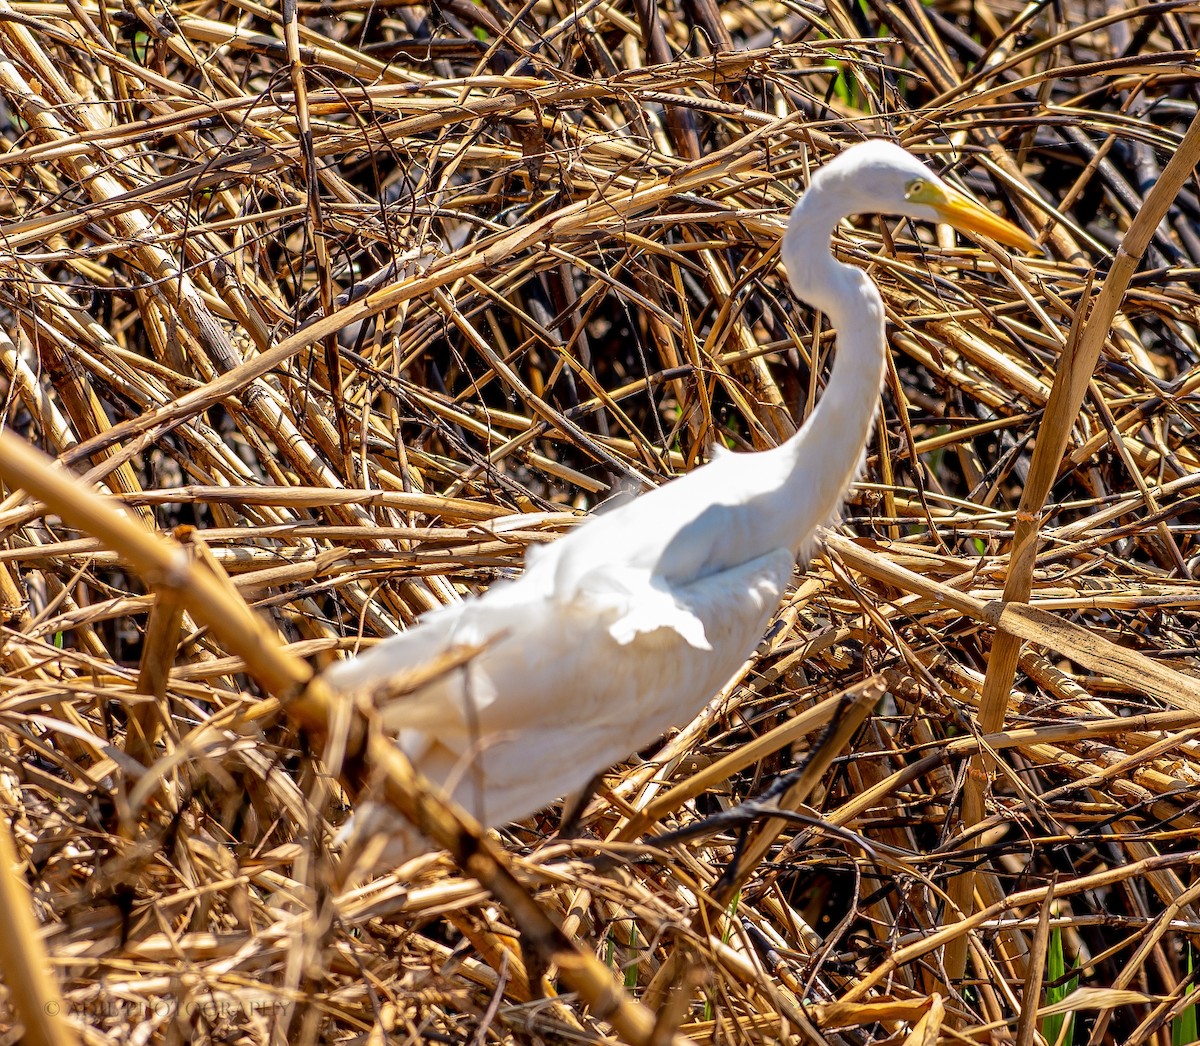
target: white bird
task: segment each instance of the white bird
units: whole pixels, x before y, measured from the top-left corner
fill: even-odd
[[[875,285],[860,269],[834,260],[828,243],[837,223],[851,214],[880,212],[953,225],[1025,249],[1037,248],[1030,236],[950,187],[907,151],[883,140],[870,140],[847,149],[817,172],[792,212],[782,244],[782,259],[795,295],[823,312],[838,332],[837,353],[828,384],[813,413],[793,436],[776,448],[752,453],[717,452],[709,464],[586,522],[557,542],[528,551],[526,572],[514,582],[496,584],[482,596],[425,615],[416,626],[326,670],[325,679],[335,692],[383,695],[379,717],[421,773],[444,788],[486,827],[518,820],[587,785],[596,774],[697,714],[756,648],[799,559],[808,559],[820,528],[835,519],[848,488],[860,472],[877,411],[885,364],[884,306]],[[386,701],[389,680],[462,647],[482,647],[477,655],[413,693]],[[386,823],[390,858],[414,856],[430,846],[397,818]]]

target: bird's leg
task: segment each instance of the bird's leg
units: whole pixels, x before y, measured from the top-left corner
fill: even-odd
[[[739,827],[733,854],[731,859],[723,871],[714,889],[714,896],[721,897],[738,883],[740,876],[740,865],[749,840],[752,821],[744,820]],[[756,809],[751,815],[758,814]]]
[[[569,840],[577,837],[581,828],[582,817],[589,802],[596,795],[604,776],[603,771],[594,775],[583,788],[565,798],[559,827],[557,835],[560,840]]]

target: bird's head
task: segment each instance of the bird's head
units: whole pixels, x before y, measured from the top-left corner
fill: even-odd
[[[946,183],[914,156],[895,144],[884,140],[868,140],[845,150],[815,174],[812,185],[836,200],[843,214],[873,213],[896,214],[921,220],[946,223],[967,232],[982,234],[1008,245],[1029,251],[1038,250],[1036,241],[1022,230],[991,212]]]

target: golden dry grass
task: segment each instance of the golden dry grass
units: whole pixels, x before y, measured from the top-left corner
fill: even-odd
[[[115,5],[0,2],[1,421],[129,511],[145,534],[121,537],[83,496],[0,491],[0,792],[56,983],[14,977],[35,955],[27,898],[4,883],[5,1041],[103,1042],[490,1042],[694,1041],[1036,1041],[1056,947],[1077,967],[1076,1041],[1162,1044],[1185,1036],[1197,911],[1197,461],[1198,185],[1187,167],[1195,145],[1197,16],[1193,5],[775,2],[404,3]],[[702,462],[713,442],[758,449],[785,438],[819,395],[834,335],[787,291],[775,249],[789,205],[822,160],[865,134],[894,136],[1043,238],[1046,257],[1010,258],[894,221],[865,220],[838,235],[838,254],[870,269],[887,301],[894,358],[879,431],[840,535],[798,581],[750,666],[686,729],[612,772],[587,817],[587,843],[558,844],[555,810],[500,833],[517,880],[479,864],[486,890],[444,855],[371,883],[343,885],[330,841],[362,784],[380,785],[367,748],[343,787],[327,773],[321,716],[279,709],[304,676],[288,655],[319,665],[519,568],[526,545],[551,539],[612,490],[661,482]],[[154,568],[149,534],[183,526],[207,604]],[[287,643],[221,625],[236,591]],[[1106,276],[1115,318],[1080,343],[1077,320]],[[796,766],[791,815],[745,806]],[[733,814],[667,849],[634,842],[724,810]],[[1113,256],[1131,228],[1147,242],[1139,269]],[[611,1014],[586,955],[612,969]],[[524,903],[530,894],[574,943],[570,949]],[[742,829],[749,834],[734,886],[725,880]]]

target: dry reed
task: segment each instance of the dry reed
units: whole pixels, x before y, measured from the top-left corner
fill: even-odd
[[[1195,144],[1197,19],[1194,5],[935,3],[604,2],[206,3],[177,7],[0,1],[0,388],[3,426],[85,478],[93,497],[34,463],[25,491],[12,484],[16,454],[0,462],[0,784],[22,882],[0,875],[4,1042],[477,1042],[625,1041],[1037,1041],[1055,1010],[1074,1016],[1076,1041],[1163,1044],[1187,1035],[1197,908],[1200,652],[1196,629],[1198,222]],[[758,654],[690,726],[611,772],[577,843],[557,842],[555,810],[499,833],[514,866],[431,855],[394,877],[344,884],[329,841],[362,789],[382,787],[456,844],[464,831],[344,712],[289,703],[310,670],[518,569],[527,545],[550,540],[612,491],[659,483],[704,461],[712,442],[759,449],[788,436],[819,395],[834,335],[786,290],[775,249],[787,210],[815,165],[866,134],[893,136],[1041,237],[1047,255],[1017,259],[892,221],[862,220],[838,233],[838,255],[870,269],[887,301],[894,357],[881,425],[839,535],[797,581]],[[762,806],[775,777],[799,766],[796,785]]]

